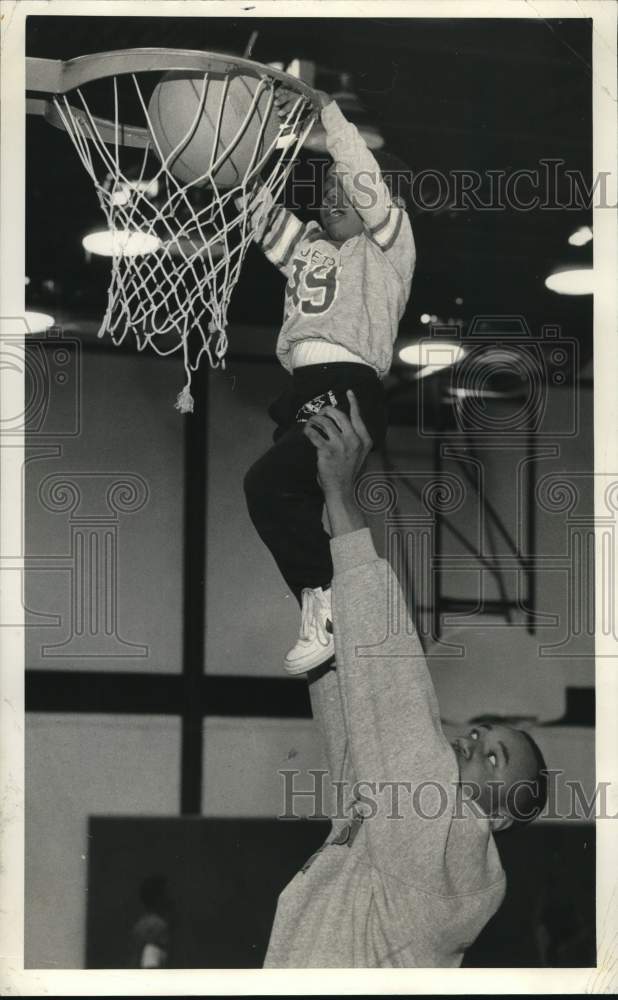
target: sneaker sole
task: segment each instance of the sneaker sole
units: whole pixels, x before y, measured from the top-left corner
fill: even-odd
[[[323,652],[319,655],[315,654],[291,664],[284,660],[284,668],[288,674],[293,675],[301,674],[324,664],[334,657],[335,653],[334,641],[327,647],[323,647]]]

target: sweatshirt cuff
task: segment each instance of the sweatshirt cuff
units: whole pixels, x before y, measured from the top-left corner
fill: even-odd
[[[334,100],[321,109],[321,118],[322,124],[328,133],[333,133],[350,124]]]
[[[334,574],[336,575],[344,573],[348,570],[375,561],[378,557],[369,528],[365,527],[355,531],[336,536],[330,540],[330,545],[333,562]]]

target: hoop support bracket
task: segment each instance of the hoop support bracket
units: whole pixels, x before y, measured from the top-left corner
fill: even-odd
[[[50,94],[62,92],[63,61],[59,60],[31,57],[27,57],[26,64],[26,87],[28,91],[41,92]]]
[[[116,142],[124,146],[136,148],[145,148],[153,143],[148,129],[138,126],[127,125],[120,123],[116,126],[114,122],[95,115],[91,115],[91,121],[83,111],[71,105],[71,116],[73,120],[83,125],[85,134],[89,133],[94,125],[101,140],[106,143],[112,145]],[[53,102],[42,98],[27,97],[26,102],[26,114],[40,115],[51,125],[60,130],[66,130],[66,126]]]

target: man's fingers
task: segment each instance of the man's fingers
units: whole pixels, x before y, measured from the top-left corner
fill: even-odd
[[[308,423],[318,427],[330,441],[335,433],[342,434],[342,428],[340,424],[341,413],[333,408],[324,408],[318,413],[309,418]]]
[[[321,435],[324,440],[336,445],[338,442],[342,442],[345,448],[355,440],[359,440],[365,452],[369,451],[373,443],[362,418],[355,395],[350,389],[347,394],[350,407],[350,418],[341,409],[331,406],[323,407],[319,412],[310,417],[307,426],[311,426]]]
[[[350,407],[350,421],[354,429],[365,446],[372,446],[372,440],[370,435],[362,418],[356,397],[352,390],[348,390],[347,395]]]
[[[303,432],[313,445],[319,450],[323,449],[327,444],[327,440],[322,432],[308,423],[304,427]]]
[[[318,413],[309,419],[314,419],[319,416],[320,418],[325,417],[333,424],[341,435],[344,435],[351,427],[350,421],[344,411],[334,406],[329,405],[322,408]]]
[[[357,432],[357,434],[360,430],[367,431],[363,421],[355,394],[352,390],[348,390],[347,395],[350,407],[350,418],[352,425]]]
[[[323,417],[329,420],[336,428],[339,433],[343,433],[347,419],[344,413],[338,408],[332,406],[329,406],[322,408],[316,416]]]

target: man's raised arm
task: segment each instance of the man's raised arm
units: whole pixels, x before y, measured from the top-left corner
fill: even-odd
[[[375,796],[379,812],[367,822],[370,849],[376,863],[386,872],[403,879],[421,864],[430,882],[432,868],[443,861],[442,847],[448,835],[458,774],[455,756],[442,731],[437,701],[421,645],[410,619],[399,583],[388,562],[378,557],[363,515],[355,502],[354,485],[371,443],[353,395],[349,393],[350,419],[339,409],[327,407],[307,422],[305,433],[318,452],[318,477],[324,493],[333,537],[331,543],[334,567],[333,590],[333,619],[338,680],[354,770],[358,781],[369,783],[359,790]],[[389,614],[396,606],[404,617],[394,634],[388,634]],[[399,793],[401,819],[388,814],[391,797]],[[422,783],[428,783],[426,796],[411,807],[413,794]],[[436,818],[423,818],[423,810]]]

